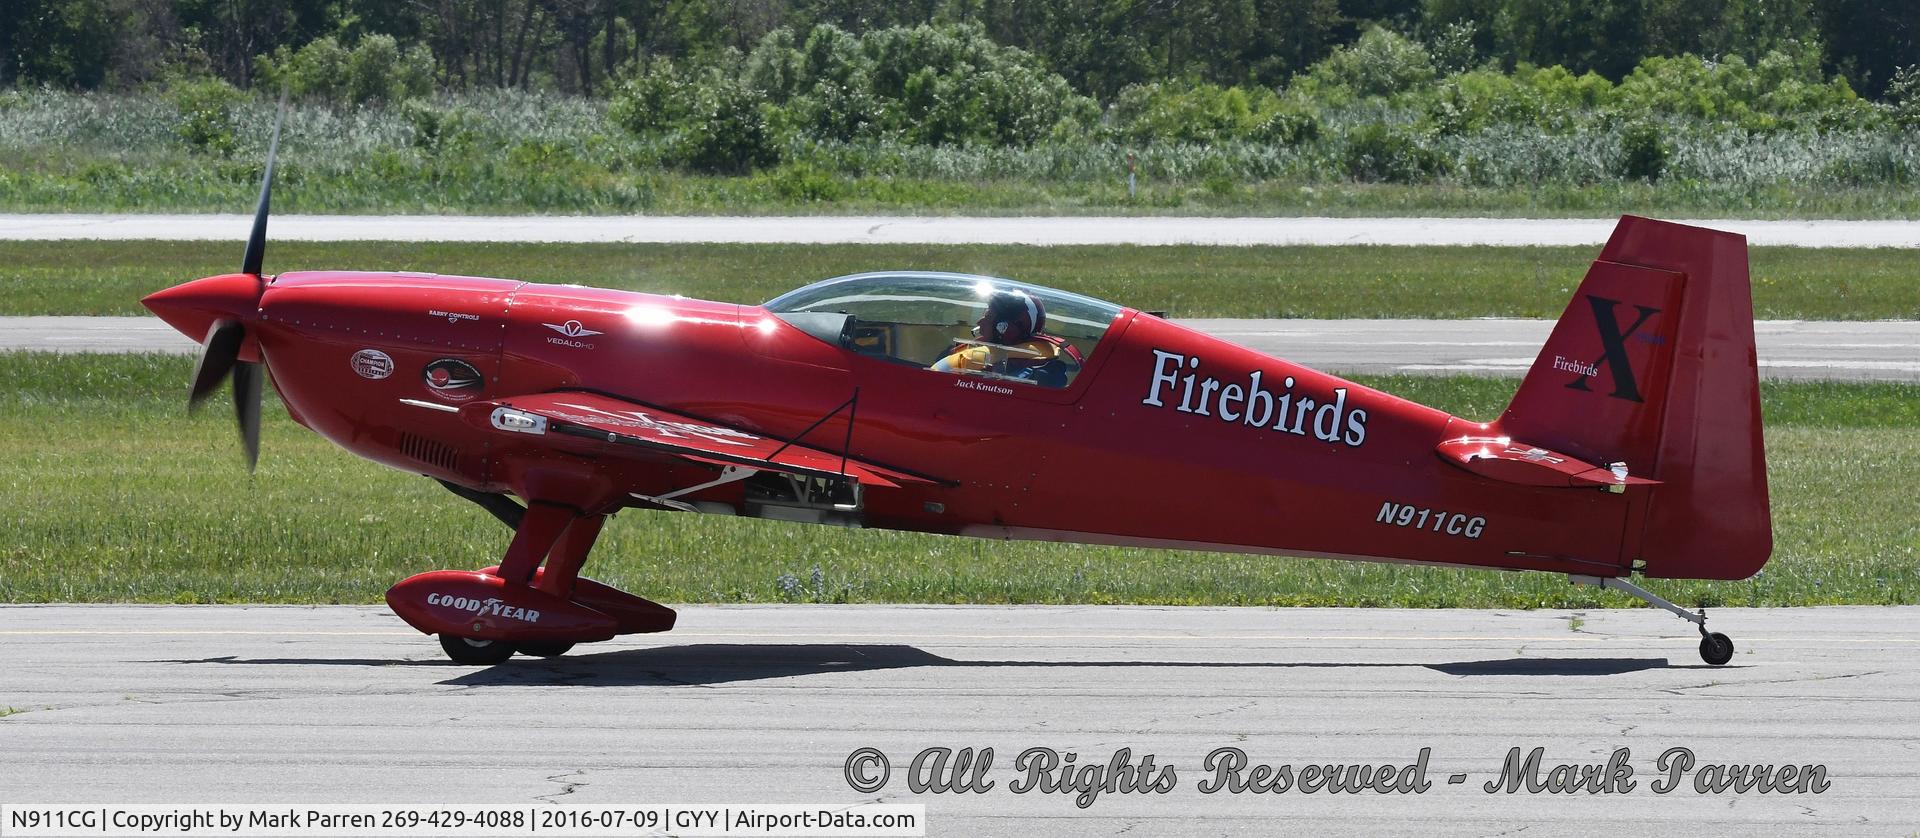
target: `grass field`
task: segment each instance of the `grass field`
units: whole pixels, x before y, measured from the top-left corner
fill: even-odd
[[[1902,184],[1841,184],[1783,181],[1739,185],[1687,178],[1660,182],[1532,183],[1509,185],[1355,183],[1324,179],[1236,180],[1200,176],[1171,180],[1145,180],[1131,196],[1125,185],[1124,152],[1116,152],[1098,179],[1062,180],[1014,175],[938,177],[842,172],[830,175],[824,198],[814,168],[786,167],[746,176],[704,175],[664,170],[616,173],[570,170],[563,175],[494,162],[477,172],[450,172],[435,164],[380,155],[372,165],[320,166],[311,172],[283,159],[277,166],[276,211],[306,214],[463,214],[848,215],[950,213],[971,215],[1400,216],[1547,218],[1605,218],[1625,211],[1664,217],[1737,217],[1761,219],[1907,219],[1920,217],[1920,192]],[[213,159],[0,147],[0,212],[245,212],[257,200],[260,156]],[[995,169],[991,159],[969,168]]]
[[[963,245],[767,245],[303,243],[271,243],[265,265],[272,271],[321,268],[417,270],[575,283],[756,303],[813,280],[867,270],[906,268],[984,273],[1050,285],[1180,317],[1558,317],[1598,249],[1590,247],[1039,247]],[[0,242],[0,314],[139,314],[138,297],[183,280],[236,270],[242,249],[240,242]],[[1751,255],[1757,317],[1775,319],[1907,319],[1920,317],[1920,260],[1909,250],[1754,248]]]
[[[0,503],[9,513],[0,541],[0,602],[71,601],[369,603],[400,578],[426,569],[491,565],[505,546],[509,533],[478,510],[426,480],[361,461],[291,423],[269,398],[260,472],[248,478],[227,412],[217,408],[189,418],[181,405],[191,358],[168,356],[62,356],[0,354]],[[1542,575],[935,537],[629,510],[611,522],[588,570],[592,575],[665,602],[844,601],[1026,603],[1137,603],[1511,607],[1623,606],[1638,602]],[[1688,605],[1884,604],[1920,602],[1920,511],[1905,480],[1920,469],[1920,386],[1770,383],[1764,387],[1777,550],[1772,564],[1752,580],[1727,583],[1651,583],[1652,588]],[[1463,414],[1490,417],[1510,398],[1514,381],[1470,378],[1370,378],[1365,382]]]
[[[1294,145],[1227,140],[1190,144],[1072,137],[1023,148],[883,142],[835,143],[794,136],[779,151],[784,163],[741,175],[699,174],[674,166],[664,137],[639,137],[609,122],[604,101],[507,90],[436,97],[406,106],[336,108],[297,98],[290,107],[277,167],[275,209],[303,213],[527,213],[778,214],[791,213],[1142,214],[1607,216],[1624,210],[1658,215],[1781,218],[1908,218],[1920,216],[1920,192],[1911,188],[1920,160],[1915,131],[1833,125],[1819,130],[1747,131],[1728,119],[1661,121],[1670,150],[1657,180],[1623,174],[1624,133],[1638,118],[1594,114],[1568,132],[1510,123],[1357,150],[1350,140],[1384,123],[1421,121],[1424,112],[1365,103],[1327,113],[1318,139]],[[103,95],[44,90],[0,91],[0,211],[244,212],[253,205],[276,103],[266,95],[249,98],[232,111],[231,134],[198,151],[186,137],[201,135],[204,114],[188,121],[163,94]],[[1128,156],[1138,163],[1138,194],[1127,190]],[[1353,173],[1354,163],[1376,170],[1382,160],[1395,172]]]

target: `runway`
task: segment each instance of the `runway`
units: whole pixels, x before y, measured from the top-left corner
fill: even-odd
[[[1176,322],[1239,344],[1318,369],[1342,373],[1389,373],[1519,375],[1528,368],[1551,330],[1552,321],[1511,319],[1441,320],[1281,320],[1191,319]],[[1758,321],[1756,335],[1761,375],[1771,379],[1810,379],[1920,381],[1920,321]],[[70,352],[197,352],[198,346],[153,317],[0,317],[0,349]]]
[[[1326,834],[1489,835],[1527,828],[1529,834],[1911,834],[1920,822],[1920,608],[1711,609],[1710,627],[1731,634],[1740,650],[1730,666],[1709,669],[1697,659],[1691,626],[1655,610],[1535,611],[1097,607],[763,606],[685,608],[675,633],[600,643],[553,662],[520,658],[495,668],[458,667],[382,608],[346,607],[0,606],[0,709],[0,795],[8,802],[438,803],[925,802],[931,834]],[[1430,789],[1416,794],[1201,793],[1204,755],[1225,746],[1264,764],[1412,764],[1426,747]],[[1119,748],[1176,768],[1177,784],[1163,794],[1104,792],[1082,809],[1071,793],[1011,792],[1016,754],[1040,746],[1105,766]],[[1676,791],[1654,793],[1659,754],[1687,747],[1701,763],[1824,765],[1828,786],[1823,793],[1697,793],[1688,774]],[[1617,793],[1486,792],[1512,748],[1543,748],[1544,765],[1600,763],[1625,746],[1637,788]],[[997,750],[985,793],[914,794],[905,782],[914,753],[933,746]],[[869,746],[893,761],[892,781],[877,793],[853,792],[842,773],[849,754]]]
[[[1134,245],[1314,245],[1567,246],[1603,244],[1618,218],[1565,219],[1247,217],[1079,217],[811,216],[783,217],[659,216],[328,216],[275,215],[269,228],[272,241],[353,241],[889,244]],[[0,240],[247,240],[252,216],[233,214],[159,215],[135,214],[0,214]],[[1704,219],[1682,222],[1741,233],[1755,246],[1920,248],[1920,221]]]

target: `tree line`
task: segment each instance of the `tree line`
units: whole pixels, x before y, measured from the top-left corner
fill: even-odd
[[[634,67],[660,59],[713,65],[752,51],[777,29],[805,33],[824,23],[855,35],[925,24],[970,24],[998,44],[1029,52],[1080,94],[1107,103],[1132,86],[1161,82],[1278,87],[1378,27],[1422,43],[1441,73],[1479,67],[1561,66],[1618,82],[1652,55],[1757,56],[1773,51],[1817,54],[1823,69],[1870,98],[1883,96],[1901,68],[1920,64],[1920,5],[1906,0],[398,0],[8,0],[0,5],[0,84],[122,91],[171,78],[212,76],[243,88],[283,85],[290,62],[303,61],[347,87],[387,63],[401,76],[453,92],[502,87],[606,97]]]

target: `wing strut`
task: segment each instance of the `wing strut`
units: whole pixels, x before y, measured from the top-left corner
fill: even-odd
[[[839,472],[842,477],[846,476],[846,466],[850,450],[851,438],[857,410],[857,403],[860,387],[856,386],[848,399],[821,417],[797,435],[782,444],[765,458],[770,462],[775,461],[780,453],[804,438],[843,410],[849,411],[849,420],[841,454],[841,460]]]

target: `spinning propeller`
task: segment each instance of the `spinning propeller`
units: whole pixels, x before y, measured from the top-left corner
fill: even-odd
[[[250,472],[254,470],[258,459],[264,370],[261,362],[240,360],[241,351],[246,339],[246,327],[239,317],[220,316],[208,329],[190,384],[189,410],[197,409],[225,378],[231,377],[233,402]],[[261,274],[270,204],[271,188],[278,143],[284,118],[286,99],[283,93],[277,114],[250,236],[243,257],[242,274],[253,279],[255,304],[264,285]],[[213,282],[223,278],[212,278],[199,283]]]

